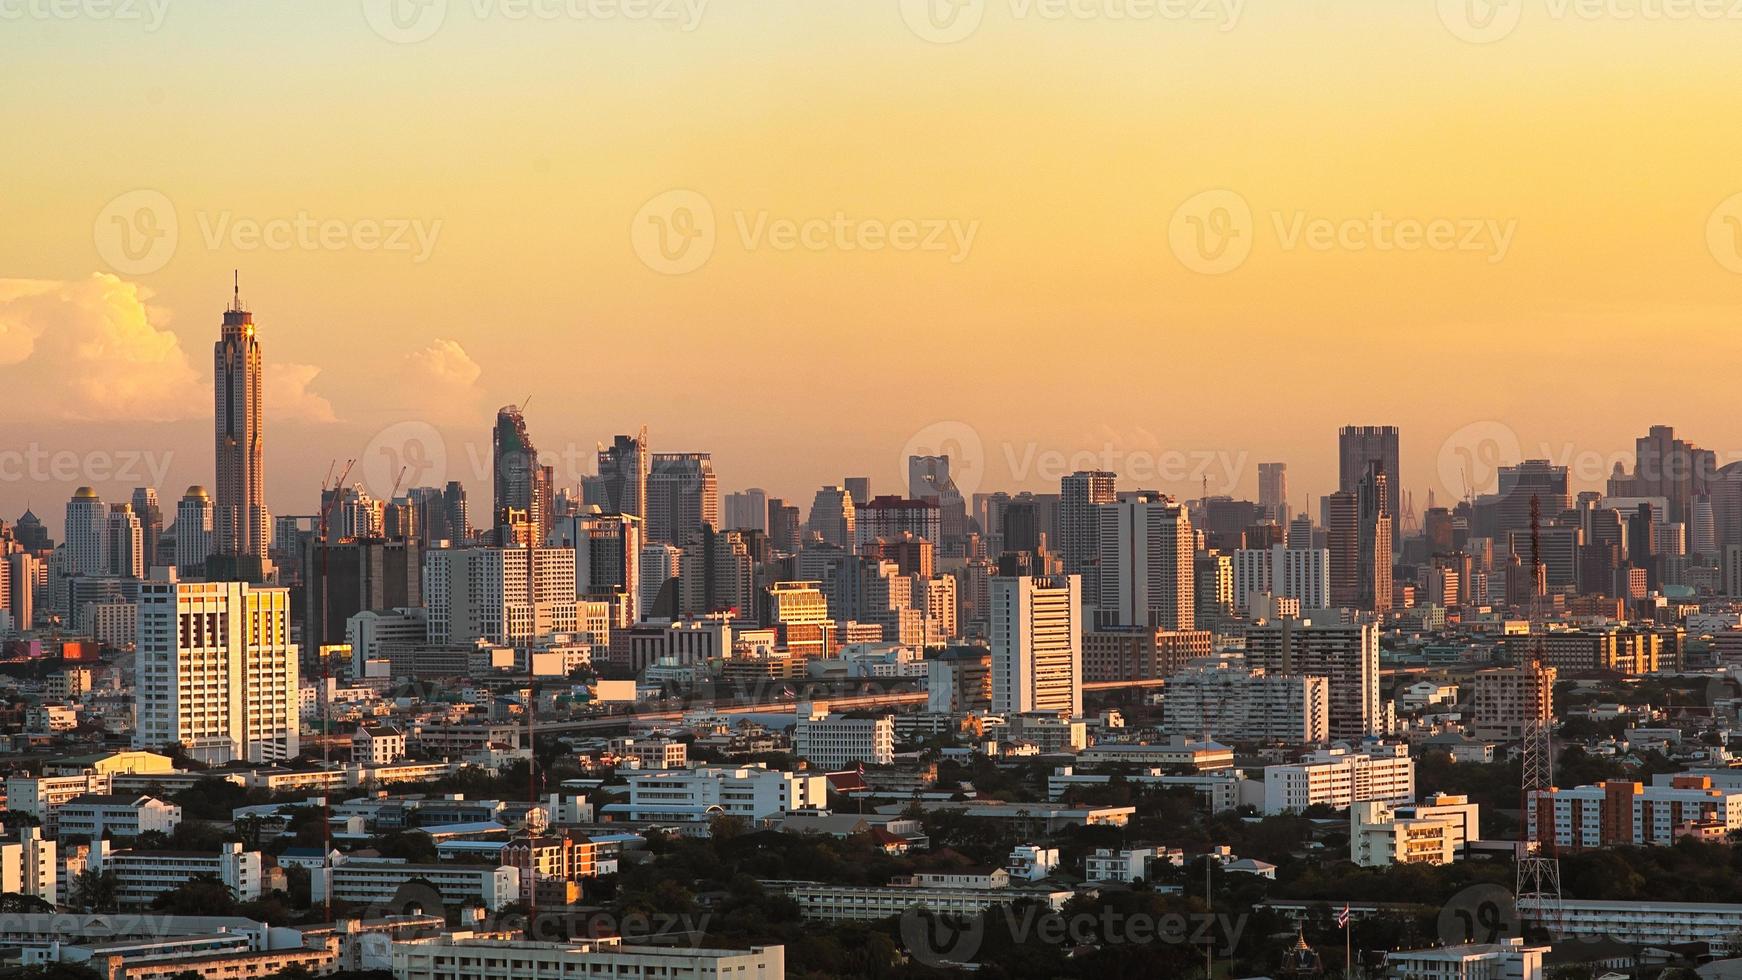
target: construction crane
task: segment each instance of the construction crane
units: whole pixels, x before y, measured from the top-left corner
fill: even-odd
[[[1554,784],[1552,742],[1552,685],[1547,669],[1542,634],[1542,597],[1544,577],[1540,553],[1540,498],[1533,494],[1530,503],[1531,579],[1530,619],[1531,645],[1526,678],[1531,688],[1530,716],[1525,722],[1521,747],[1521,828],[1517,848],[1515,897],[1523,919],[1523,905],[1529,900],[1538,920],[1552,937],[1559,925],[1562,900],[1560,870],[1555,853],[1554,820],[1534,820],[1536,827],[1547,827],[1540,839],[1533,839],[1530,806],[1539,793],[1552,789]]]

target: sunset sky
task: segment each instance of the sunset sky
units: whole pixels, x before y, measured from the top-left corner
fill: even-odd
[[[421,484],[460,477],[487,500],[489,428],[497,406],[523,401],[539,447],[585,461],[597,441],[647,425],[654,450],[713,451],[722,493],[755,485],[808,504],[816,486],[858,473],[895,492],[908,450],[958,447],[965,489],[1057,490],[1057,467],[1106,457],[1147,487],[1255,495],[1259,460],[1287,461],[1295,509],[1334,487],[1337,425],[1401,425],[1404,481],[1419,507],[1460,494],[1464,456],[1481,491],[1498,455],[1549,455],[1589,487],[1655,422],[1731,459],[1742,458],[1742,421],[1728,376],[1742,347],[1742,25],[1721,3],[1389,0],[996,0],[928,10],[920,0],[429,0],[404,3],[135,0],[14,0],[0,18],[0,186],[0,518],[32,505],[57,530],[72,487],[91,482],[110,500],[157,478],[166,503],[211,477],[211,352],[236,268],[266,351],[268,501],[275,513],[310,513],[329,460],[360,457],[355,477],[385,494],[409,443]]]

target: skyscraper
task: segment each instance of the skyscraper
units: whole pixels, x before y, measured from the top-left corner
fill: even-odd
[[[105,529],[106,574],[117,577],[139,579],[144,577],[146,569],[144,558],[145,541],[141,523],[128,503],[111,504]]]
[[[178,504],[174,529],[175,551],[174,562],[180,576],[185,577],[203,576],[207,557],[211,552],[213,534],[214,512],[212,500],[204,487],[191,485]]]
[[[102,575],[107,573],[106,515],[103,503],[93,488],[85,486],[78,488],[67,504],[65,526],[66,575]]]
[[[1096,509],[1099,505],[1111,503],[1116,499],[1116,475],[1106,471],[1078,471],[1062,478],[1059,502],[1059,541],[1056,548],[1062,555],[1065,574],[1083,576],[1084,605],[1093,607],[1098,604],[1099,581],[1092,565],[1099,559],[1099,519]]]
[[[618,435],[610,447],[600,446],[598,456],[598,476],[604,488],[608,504],[604,510],[646,518],[648,505],[647,497],[650,462],[646,429],[644,427],[637,436]]]
[[[916,499],[937,501],[940,514],[940,539],[937,543],[944,554],[959,557],[967,528],[966,502],[951,476],[951,458],[946,455],[914,455],[909,457],[909,497]]]
[[[163,515],[155,488],[140,487],[133,490],[131,504],[133,512],[140,522],[144,541],[143,564],[147,572],[154,567],[171,564],[170,556],[158,556],[158,544],[164,533]]]
[[[277,762],[294,758],[299,752],[299,691],[296,647],[290,643],[290,597],[287,588],[258,589],[238,582],[147,582],[141,587],[136,668],[137,719],[133,742],[136,748],[159,748],[179,743],[190,757],[210,764],[234,761]]]
[[[1708,492],[1716,477],[1716,454],[1676,437],[1673,426],[1658,425],[1650,427],[1647,435],[1637,439],[1635,466],[1631,474],[1624,473],[1619,463],[1609,481],[1608,494],[1614,497],[1665,497],[1668,503],[1668,521],[1687,521],[1693,498]]]
[[[426,556],[422,583],[431,644],[467,646],[480,639],[497,644],[528,645],[554,633],[574,633],[580,628],[575,573],[575,551],[567,548],[483,547],[433,550]]]
[[[996,576],[990,580],[992,712],[1004,714],[1038,711],[1069,712],[1072,717],[1082,714],[1081,588],[1078,576],[1041,578],[1026,576]]]
[[[270,521],[264,497],[263,440],[263,361],[251,313],[242,306],[237,285],[231,306],[224,312],[221,337],[214,347],[215,387],[216,496],[214,514],[214,553],[230,556],[266,557],[269,543]]]
[[[851,495],[841,486],[827,486],[819,489],[814,497],[808,521],[810,531],[820,536],[825,543],[849,549],[855,541],[856,511]]]
[[[704,526],[718,530],[721,526],[717,480],[709,453],[655,453],[652,458],[647,480],[645,525],[649,540],[668,542],[682,547],[700,538]]]
[[[1385,511],[1395,520],[1402,514],[1399,460],[1399,429],[1395,426],[1345,426],[1339,430],[1339,490],[1353,493],[1375,463],[1380,466],[1386,480]]]
[[[553,543],[576,551],[576,587],[579,598],[610,601],[617,604],[620,612],[619,622],[634,623],[640,619],[640,563],[643,546],[642,521],[633,515],[603,513],[595,510],[560,519],[553,534]]]
[[[528,432],[525,418],[519,406],[509,405],[499,410],[493,436],[494,504],[490,526],[498,529],[498,544],[505,545],[512,542],[503,539],[501,529],[509,523],[507,516],[511,511],[523,512],[525,520],[532,525],[535,543],[542,544],[549,535],[553,518],[552,471],[539,463],[537,450]]]
[[[1097,570],[1100,580],[1096,618],[1096,626],[1142,626],[1178,630],[1195,629],[1195,535],[1186,508],[1167,496],[1140,492],[1097,507],[1099,555]]]
[[[1270,519],[1280,523],[1286,523],[1290,516],[1287,500],[1287,487],[1286,462],[1259,463],[1258,475],[1259,479],[1259,507]]]
[[[768,506],[767,492],[760,488],[751,488],[742,492],[729,494],[725,498],[724,528],[734,530],[751,530],[767,532]]]
[[[1380,461],[1371,464],[1368,476],[1358,484],[1357,495],[1359,528],[1358,547],[1358,574],[1360,578],[1360,608],[1384,614],[1392,608],[1392,569],[1394,512],[1389,510],[1386,501],[1390,499],[1389,480]]]

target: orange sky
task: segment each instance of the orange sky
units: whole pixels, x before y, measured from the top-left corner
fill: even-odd
[[[1228,0],[892,0],[427,0],[392,12],[385,3],[90,3],[68,18],[27,2],[0,33],[0,123],[22,149],[0,157],[0,382],[12,395],[0,420],[0,516],[32,504],[55,524],[71,487],[90,481],[111,499],[149,477],[172,500],[188,483],[210,483],[210,346],[237,267],[269,358],[268,493],[275,512],[307,512],[330,459],[360,457],[359,476],[385,493],[408,445],[423,481],[464,477],[482,498],[493,410],[531,396],[528,418],[541,447],[584,460],[596,441],[647,423],[655,449],[714,451],[723,490],[755,485],[800,498],[848,473],[895,490],[907,449],[960,444],[977,488],[1047,489],[1060,466],[1107,459],[1145,486],[1254,495],[1258,460],[1287,460],[1296,507],[1332,488],[1339,423],[1402,425],[1405,484],[1418,496],[1460,494],[1466,457],[1479,490],[1497,456],[1550,454],[1590,486],[1650,423],[1666,423],[1731,459],[1742,453],[1742,424],[1726,406],[1742,285],[1741,23],[1677,2]]]

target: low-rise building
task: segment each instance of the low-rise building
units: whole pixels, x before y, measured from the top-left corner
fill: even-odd
[[[502,980],[506,978],[612,978],[616,980],[672,980],[676,978],[732,978],[736,980],[783,980],[785,973],[784,947],[777,945],[738,950],[653,946],[628,946],[613,938],[562,943],[472,939],[456,935],[393,944],[393,974],[396,980]]]
[[[827,777],[819,772],[790,773],[761,766],[712,767],[627,773],[629,802],[607,804],[599,809],[604,820],[621,819],[637,821],[705,822],[714,814],[737,816],[755,822],[781,817],[798,810],[827,807]]]
[[[1168,769],[1188,768],[1200,772],[1232,768],[1234,761],[1233,748],[1213,741],[1193,741],[1177,734],[1162,743],[1109,742],[1091,746],[1078,755],[1078,762],[1084,766],[1113,765],[1130,765]]]
[[[396,912],[408,911],[396,905],[402,900],[415,900],[424,912],[430,911],[427,890],[433,887],[444,906],[459,907],[480,904],[494,912],[520,898],[520,874],[514,867],[483,864],[415,864],[399,860],[374,858],[346,858],[330,869],[317,869],[312,872],[311,889],[314,894],[324,894],[325,880],[329,879],[333,898]],[[422,884],[424,893],[409,896],[401,890],[414,883]]]
[[[1393,807],[1390,803],[1374,800],[1353,803],[1350,808],[1350,858],[1355,864],[1366,867],[1381,867],[1402,863],[1448,864],[1464,855],[1467,842],[1474,839],[1479,827],[1478,805],[1469,802],[1466,797],[1440,794],[1419,805]]]
[[[262,855],[257,851],[245,851],[240,843],[232,842],[221,845],[214,853],[164,850],[114,850],[107,839],[94,842],[89,852],[89,869],[101,872],[112,872],[116,879],[117,901],[123,907],[147,907],[159,895],[197,877],[213,877],[227,886],[240,901],[251,901],[261,896],[264,870]]]
[[[45,838],[40,828],[31,826],[20,827],[17,841],[0,841],[0,892],[38,898],[53,905],[58,903],[58,875],[57,844],[55,840]]]
[[[1323,805],[1337,811],[1363,801],[1404,802],[1415,797],[1415,766],[1405,746],[1379,743],[1364,743],[1361,749],[1353,750],[1340,746],[1304,754],[1296,764],[1265,766],[1264,812],[1268,815],[1303,811],[1313,806]]]
[[[855,764],[888,765],[893,763],[895,738],[893,717],[886,715],[861,717],[853,715],[831,715],[825,702],[800,706],[793,734],[793,753],[814,766],[829,770],[839,770]]]
[[[1394,951],[1387,955],[1386,964],[1395,980],[1489,980],[1494,977],[1509,980],[1540,980],[1544,977],[1543,958],[1549,946],[1527,946],[1522,939],[1508,938],[1494,944],[1467,944],[1426,949]]]
[[[1680,774],[1672,777],[1669,785],[1647,785],[1627,780],[1611,780],[1595,785],[1534,791],[1527,801],[1526,820],[1532,840],[1553,840],[1558,847],[1581,848],[1646,844],[1668,845],[1685,836],[1721,841],[1729,832],[1742,828],[1742,790],[1716,788],[1707,776]]]
[[[59,837],[83,836],[95,842],[106,834],[113,837],[134,838],[145,832],[173,833],[181,821],[181,808],[146,795],[86,794],[68,801],[55,809],[49,822]]]

